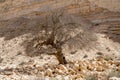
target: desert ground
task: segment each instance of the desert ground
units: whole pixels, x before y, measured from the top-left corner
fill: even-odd
[[[120,80],[120,0],[0,0],[0,80]],[[60,46],[64,57],[66,58],[67,64],[60,64],[58,59],[61,55],[56,57],[54,52],[58,51],[50,44],[46,44],[40,45],[49,38],[53,30],[53,28],[58,26],[58,28],[55,32],[53,43],[57,44],[57,40],[65,43]]]

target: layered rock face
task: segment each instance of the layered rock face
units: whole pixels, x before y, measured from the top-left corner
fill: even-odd
[[[0,17],[3,19],[7,19],[15,17],[24,16],[25,16],[25,15],[34,17],[37,16],[37,17],[43,14],[44,15],[50,11],[53,10],[63,8],[67,9],[65,10],[71,13],[78,13],[86,15],[87,14],[93,14],[101,12],[105,11],[103,10],[115,11],[119,12],[120,10],[120,4],[119,6],[120,1],[118,0],[105,0],[107,1],[101,0],[96,0],[98,1],[92,0],[68,0],[70,1],[66,0],[61,1],[59,0],[20,0],[22,1],[16,0],[2,0],[0,3]]]

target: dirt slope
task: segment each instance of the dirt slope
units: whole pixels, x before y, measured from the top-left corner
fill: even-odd
[[[89,32],[89,36],[85,36],[85,38],[83,38],[83,42],[77,44],[84,45],[84,44],[88,45],[87,48],[78,48],[77,50],[73,46],[71,49],[72,44],[74,44],[74,42],[69,44],[69,46],[66,44],[62,46],[63,50],[63,52],[68,62],[72,62],[67,65],[73,65],[74,65],[74,63],[78,64],[81,68],[83,66],[87,68],[87,64],[93,65],[89,61],[88,59],[92,59],[98,57],[98,56],[103,57],[103,59],[112,60],[117,62],[103,61],[105,60],[101,61],[102,64],[107,63],[107,64],[103,65],[104,66],[109,66],[109,71],[110,70],[114,69],[112,65],[116,66],[115,70],[120,67],[119,65],[120,55],[120,4],[119,0],[65,0],[13,0],[1,0],[0,3],[0,79],[2,80],[6,79],[7,80],[15,79],[20,80],[20,79],[25,80],[29,80],[29,79],[33,80],[42,78],[45,76],[51,76],[50,70],[48,70],[48,73],[43,73],[47,71],[45,70],[38,70],[39,69],[47,64],[52,65],[53,69],[50,67],[51,70],[55,71],[54,68],[59,69],[58,61],[54,55],[48,54],[46,53],[48,52],[52,52],[51,49],[49,50],[49,46],[44,45],[43,48],[46,48],[45,51],[41,52],[38,46],[36,49],[35,45],[39,45],[41,41],[46,39],[46,37],[40,37],[46,35],[45,30],[45,26],[47,26],[48,33],[49,32],[51,32],[51,26],[53,26],[53,24],[51,24],[52,19],[50,18],[49,14],[52,14],[56,10],[59,15],[59,13],[64,12],[65,16],[64,15],[61,19],[60,25],[61,24],[63,28],[62,28],[56,32],[62,32],[64,27],[63,24],[70,21],[75,23],[79,23],[82,25],[79,29],[85,33]],[[81,72],[79,74],[79,69],[76,69],[78,73],[74,73],[75,69],[74,70],[72,66],[73,71],[73,74],[70,71],[70,73],[66,73],[64,74],[59,72],[59,71],[52,75],[52,77],[60,77],[56,75],[59,75],[68,76],[73,79],[73,75],[74,74],[76,74],[80,76]],[[89,38],[91,36],[89,31],[92,31],[95,35],[97,39],[98,40],[94,42],[94,46],[93,44],[87,44],[89,43],[84,41]],[[89,68],[92,70],[85,69],[85,74],[89,71],[94,72],[94,69]],[[38,73],[33,73],[33,74],[30,72],[34,72],[31,68],[36,70],[37,68]],[[69,14],[70,15],[74,15],[75,17],[70,18]],[[97,64],[97,60],[95,65],[99,65],[99,59]],[[66,64],[65,66],[69,70],[71,67],[68,68]],[[83,80],[84,73],[82,77],[81,75],[82,80]],[[111,65],[112,66],[106,65],[111,63]],[[99,70],[100,69],[96,70],[99,74]],[[20,69],[24,69],[25,67],[25,70],[18,70]],[[85,27],[85,30],[81,29]],[[86,60],[85,64],[83,60]],[[83,61],[83,62],[76,62],[78,61]],[[105,71],[108,70],[106,67]],[[108,73],[106,72],[102,71],[104,72],[102,73]],[[58,9],[60,12],[57,11]],[[94,59],[93,62],[94,64]],[[31,67],[29,68],[26,67]]]

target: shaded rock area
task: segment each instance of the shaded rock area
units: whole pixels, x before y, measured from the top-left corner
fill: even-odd
[[[120,0],[61,0],[4,0],[0,0],[0,80],[119,80],[120,78]],[[63,55],[66,58],[67,64],[59,64],[58,60],[59,56],[55,57],[57,49],[51,44],[42,44],[46,42],[51,36],[54,30],[54,39],[51,38],[53,43],[57,45],[61,43],[60,48]]]

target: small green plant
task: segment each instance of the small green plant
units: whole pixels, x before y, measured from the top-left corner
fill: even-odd
[[[103,58],[103,59],[107,61],[112,60],[114,59],[112,57],[108,55],[104,55]]]
[[[97,80],[97,76],[96,78],[94,75],[87,75],[86,78],[86,80]]]
[[[120,70],[116,71],[114,71],[112,70],[108,75],[108,79],[111,77],[120,77]]]

